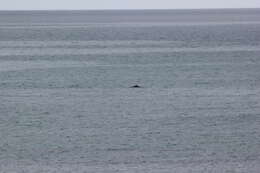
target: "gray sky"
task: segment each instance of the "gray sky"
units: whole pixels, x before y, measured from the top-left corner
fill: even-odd
[[[23,10],[52,9],[166,9],[195,8],[260,8],[260,0],[0,0],[0,10]]]

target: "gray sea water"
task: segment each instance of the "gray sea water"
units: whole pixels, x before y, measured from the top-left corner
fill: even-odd
[[[83,173],[116,172],[193,173],[260,173],[260,9],[224,10],[173,10],[97,11],[0,11],[0,173],[46,173],[63,172]],[[142,88],[130,88],[137,84]]]

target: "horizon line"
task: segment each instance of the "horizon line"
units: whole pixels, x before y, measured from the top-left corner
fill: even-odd
[[[229,8],[231,7],[216,8],[212,7],[208,7],[206,8],[139,8],[132,8],[126,9],[122,8],[122,9],[117,8],[113,9],[112,8],[102,9],[67,9],[0,9],[0,11],[130,11],[153,10],[230,10],[228,9],[232,10],[234,9],[237,10],[242,9],[240,10],[253,9],[259,9],[260,11],[260,7],[244,7],[246,8],[235,7]]]

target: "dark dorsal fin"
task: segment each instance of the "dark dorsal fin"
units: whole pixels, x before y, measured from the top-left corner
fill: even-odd
[[[142,87],[138,85],[135,85],[131,86],[131,88],[140,88]]]

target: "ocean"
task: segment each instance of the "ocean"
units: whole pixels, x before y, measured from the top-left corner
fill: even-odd
[[[0,173],[7,173],[58,173],[62,172],[83,173],[146,172],[153,173],[204,173],[234,173],[259,173],[260,169],[260,9],[207,9],[203,10],[132,10],[66,11],[0,11]]]

